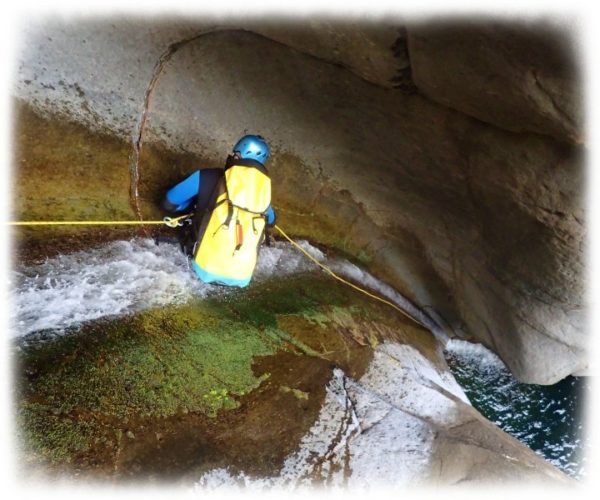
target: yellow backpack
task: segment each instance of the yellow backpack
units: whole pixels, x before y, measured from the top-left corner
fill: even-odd
[[[259,248],[264,238],[267,211],[271,203],[271,180],[264,166],[258,162],[245,160],[235,160],[232,165],[227,167],[213,194],[210,206],[205,212],[199,227],[197,244],[193,254],[192,267],[203,282],[210,283],[218,283],[231,286],[246,287],[249,283],[256,265]]]

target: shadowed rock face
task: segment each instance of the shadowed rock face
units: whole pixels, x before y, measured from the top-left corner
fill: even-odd
[[[581,89],[578,83],[579,75],[573,52],[573,42],[568,32],[550,24],[530,24],[518,23],[512,26],[493,22],[427,25],[411,25],[408,42],[413,79],[420,91],[433,100],[486,122],[517,132],[528,131],[550,135],[561,141],[583,142],[581,115]]]
[[[344,21],[311,20],[309,23],[301,25],[291,22],[278,22],[270,24],[249,23],[245,28],[322,60],[344,67],[367,81],[386,88],[393,88],[404,82],[403,78],[410,67],[406,42],[406,31],[401,23],[384,20],[378,21]]]
[[[100,22],[73,24],[53,23],[29,28],[14,93],[41,113],[57,113],[127,140],[137,134],[148,84],[155,78],[150,97],[135,201],[146,218],[159,216],[155,203],[167,185],[164,179],[186,174],[181,167],[168,161],[148,161],[157,150],[193,154],[199,167],[220,166],[233,141],[247,130],[265,135],[274,149],[270,163],[280,224],[294,234],[329,244],[360,257],[369,267],[457,332],[463,331],[492,347],[522,381],[548,384],[585,368],[584,255],[586,229],[583,202],[583,166],[576,106],[579,89],[568,58],[534,30],[494,26],[435,29],[408,26],[410,68],[401,59],[404,36],[388,27],[377,33],[330,26],[322,32],[316,27],[289,33],[275,27],[242,26],[264,34],[176,21],[153,25],[138,21]],[[422,96],[391,88],[390,77],[411,72]],[[363,52],[344,50],[356,43]],[[499,88],[507,88],[500,100],[496,95]],[[65,185],[65,199],[74,196]]]

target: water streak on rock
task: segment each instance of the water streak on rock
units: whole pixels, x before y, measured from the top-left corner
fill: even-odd
[[[143,136],[147,119],[152,96],[154,90],[166,64],[171,58],[175,52],[185,45],[197,39],[205,33],[203,32],[171,44],[167,48],[160,56],[154,66],[151,78],[145,91],[143,105],[141,113],[132,137],[133,152],[131,157],[130,170],[131,181],[130,188],[130,199],[133,210],[139,220],[143,219],[139,202],[140,159],[143,143]]]

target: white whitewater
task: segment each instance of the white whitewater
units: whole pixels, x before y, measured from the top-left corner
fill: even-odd
[[[231,293],[226,287],[202,284],[189,267],[187,259],[173,243],[156,244],[149,238],[113,242],[94,248],[49,258],[39,265],[19,266],[13,270],[10,281],[11,315],[10,320],[12,337],[21,337],[37,331],[49,330],[58,333],[88,321],[129,314],[154,307],[183,303],[195,297]],[[288,243],[276,242],[261,250],[253,281],[259,282],[275,275],[279,277],[317,269],[315,265]],[[346,260],[328,258],[318,249],[305,241],[299,241],[300,245],[318,260],[332,267],[336,272],[385,296],[410,313],[423,319],[419,310],[392,288]]]

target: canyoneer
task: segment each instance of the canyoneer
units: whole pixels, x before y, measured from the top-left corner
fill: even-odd
[[[255,268],[259,250],[266,236],[266,228],[275,225],[275,213],[271,205],[271,181],[265,164],[271,154],[267,143],[261,135],[245,135],[234,145],[232,154],[228,155],[224,168],[212,168],[197,170],[175,186],[168,190],[162,204],[163,208],[171,213],[193,210],[191,224],[182,225],[179,239],[182,249],[191,258],[191,267],[203,282],[242,287],[249,285]]]

